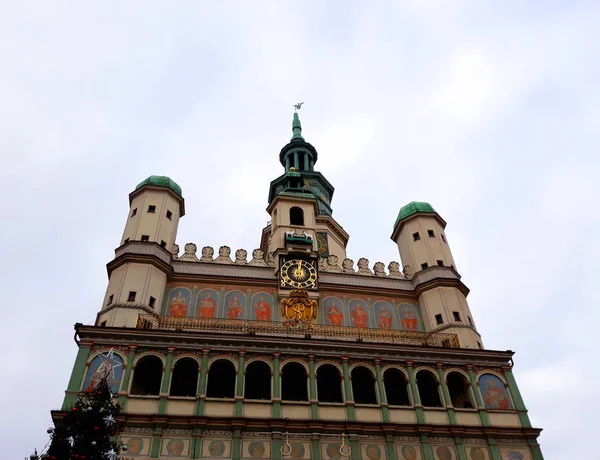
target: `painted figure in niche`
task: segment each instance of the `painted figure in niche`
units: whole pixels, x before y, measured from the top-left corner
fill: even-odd
[[[326,448],[326,452],[328,456],[329,459],[342,459],[340,451],[341,445],[342,444],[336,443],[329,443]]]
[[[352,312],[352,320],[355,327],[364,328],[368,328],[368,315],[366,309],[358,302],[356,302],[353,307]]]
[[[304,458],[305,454],[305,448],[303,444],[299,442],[294,441],[290,443],[291,447],[290,457],[295,458]]]
[[[234,294],[227,304],[227,312],[226,314],[228,318],[233,319],[237,319],[241,316],[243,312],[243,308],[242,304],[239,300],[239,295]]]
[[[452,454],[450,450],[446,447],[445,446],[441,446],[436,449],[436,454],[439,460],[452,460]]]
[[[271,306],[269,302],[265,301],[265,296],[259,296],[259,301],[255,305],[255,316],[257,320],[269,321],[271,317]]]
[[[472,460],[485,460],[486,458],[484,451],[481,448],[477,447],[475,448],[471,448],[470,452],[470,456]]]
[[[129,439],[126,443],[128,447],[128,451],[127,452],[128,454],[133,455],[141,454],[143,448],[144,442],[143,444],[143,439],[139,438],[129,438]]]
[[[167,444],[167,453],[172,456],[182,456],[185,445],[183,441],[179,439],[172,439],[174,440],[170,440]]]
[[[335,326],[341,326],[343,322],[344,317],[341,311],[341,307],[336,300],[330,300],[326,308],[327,316],[327,324]]]
[[[169,303],[169,312],[171,316],[176,317],[185,317],[187,314],[188,302],[184,296],[182,291],[180,290],[177,294],[172,296]]]
[[[377,324],[378,328],[385,329],[391,329],[393,325],[393,319],[392,314],[389,308],[385,304],[381,304],[378,310],[377,317]]]
[[[212,294],[209,290],[204,292],[204,297],[200,300],[199,305],[198,311],[199,317],[204,318],[213,318],[215,313],[216,307],[216,301],[212,298]]]
[[[368,459],[371,460],[380,460],[381,458],[381,450],[379,446],[375,445],[368,445],[365,451]]]
[[[111,349],[110,351],[98,355],[91,361],[83,387],[82,387],[84,391],[91,391],[97,386],[101,379],[106,377],[108,385],[111,387],[111,391],[114,393],[118,392],[123,370],[123,359]]]
[[[220,457],[224,455],[225,451],[225,445],[222,441],[216,440],[212,440],[214,441],[211,441],[208,447],[209,455],[215,457]]]
[[[402,447],[401,452],[402,455],[405,460],[417,460],[417,451],[415,447],[410,445],[406,445]]]
[[[248,451],[249,453],[252,458],[262,458],[265,453],[265,447],[264,442],[260,441],[253,441],[249,443]]]
[[[497,377],[491,374],[485,374],[480,377],[479,382],[480,388],[483,396],[484,404],[486,409],[499,410],[510,409],[511,407],[509,399],[505,388],[501,380]]]
[[[414,307],[405,305],[400,308],[400,312],[401,322],[402,328],[406,330],[418,330],[419,320],[416,312]]]

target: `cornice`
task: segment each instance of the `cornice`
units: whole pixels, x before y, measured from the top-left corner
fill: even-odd
[[[86,326],[79,324],[75,326],[80,340],[90,341],[107,345],[134,344],[141,347],[162,348],[172,347],[189,350],[216,349],[223,351],[238,351],[242,349],[250,353],[271,354],[277,352],[286,354],[301,355],[313,354],[325,357],[347,356],[352,359],[370,361],[376,358],[392,362],[415,361],[413,362],[435,364],[440,362],[455,365],[466,365],[499,367],[510,365],[514,353],[510,351],[485,350],[462,348],[447,348],[347,341],[333,341],[309,338],[276,337],[276,340],[265,340],[265,336],[195,332],[148,329]]]

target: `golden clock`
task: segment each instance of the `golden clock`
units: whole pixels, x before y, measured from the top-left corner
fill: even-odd
[[[287,260],[281,267],[280,272],[280,281],[281,287],[289,287],[298,289],[309,288],[315,288],[317,280],[317,271],[314,261],[308,261],[300,259]]]
[[[327,237],[327,233],[323,233],[319,232],[318,234],[317,232],[317,240],[318,252],[320,257],[327,257],[329,254],[328,242]]]

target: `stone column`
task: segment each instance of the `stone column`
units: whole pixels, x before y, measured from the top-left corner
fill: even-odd
[[[409,378],[409,383],[412,395],[417,421],[420,425],[425,423],[425,418],[424,414],[423,407],[421,403],[416,380],[412,361],[407,361],[406,365]]]
[[[449,420],[451,425],[456,425],[456,415],[452,403],[451,396],[450,396],[443,370],[443,363],[436,363],[437,369],[437,373],[440,383],[445,404],[448,414]]]
[[[124,371],[122,383],[120,388],[118,402],[123,406],[126,400],[126,396],[128,392],[129,384],[131,378],[131,374],[134,367],[133,365],[135,358],[136,345],[129,345],[129,352],[127,360],[127,363],[124,364]]]
[[[505,366],[507,367],[503,367],[504,374],[508,383],[507,387],[512,397],[515,407],[518,412],[521,424],[525,428],[531,428],[531,423],[528,416],[526,407],[522,398],[512,371],[511,367]]]
[[[316,421],[319,417],[319,413],[318,402],[316,392],[316,384],[315,365],[314,361],[315,355],[310,354],[309,357],[309,398],[311,406],[311,418]],[[304,157],[307,158],[307,156]]]
[[[159,398],[158,414],[165,414],[166,410],[167,400],[169,392],[169,387],[172,371],[173,353],[175,348],[167,348],[168,352],[165,366],[163,369],[163,376]]]
[[[485,426],[490,426],[489,418],[484,406],[474,372],[473,371],[473,365],[467,365],[467,371],[472,390],[475,398],[475,403],[479,413],[482,425]]]
[[[280,366],[280,353],[273,353],[273,397],[272,399],[273,403],[272,408],[272,418],[281,418],[281,390],[280,381],[281,377]]]
[[[240,350],[239,353],[236,388],[235,401],[236,401],[235,414],[236,417],[240,417],[243,416],[243,402],[244,382],[245,368],[244,364],[245,360],[245,351]]]
[[[294,166],[296,170],[299,170],[299,158],[297,150],[295,153],[294,151]]]
[[[290,158],[288,154],[285,159],[285,169],[287,173],[290,169]]]
[[[92,343],[84,342],[80,341],[78,344],[79,348],[65,395],[62,407],[62,411],[71,408],[76,403],[78,394],[87,370],[88,368],[87,363],[90,353]]]
[[[343,375],[345,395],[345,402],[347,410],[347,417],[349,421],[355,421],[355,413],[354,402],[352,394],[351,381],[348,362],[350,358],[342,356]]]
[[[208,371],[208,359],[209,349],[202,349],[202,355],[200,367],[199,372],[199,376],[197,390],[197,395],[196,412],[195,410],[196,416],[202,416],[204,413],[204,408],[206,396],[206,387]]]
[[[308,171],[309,169],[309,161],[308,154],[305,154],[304,157],[304,170]]]
[[[387,401],[387,396],[385,392],[384,380],[382,375],[381,368],[380,359],[375,359],[375,366],[376,374],[377,388],[379,395],[379,403],[381,407],[382,415],[382,419],[384,423],[389,423],[390,419],[389,413],[389,409]]]

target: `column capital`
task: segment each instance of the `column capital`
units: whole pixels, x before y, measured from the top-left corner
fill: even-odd
[[[467,371],[472,371],[474,366],[475,365],[469,364],[468,364],[464,367],[466,367]]]
[[[130,351],[135,351],[138,347],[138,345],[129,345],[128,347]]]
[[[279,352],[274,352],[273,355],[274,358],[278,359],[281,355],[281,353]]]
[[[167,351],[170,353],[173,353],[173,350],[174,352],[176,348],[174,347],[167,347]]]
[[[413,366],[414,362],[415,361],[409,361],[411,360],[405,362],[406,364],[406,366],[411,367]]]
[[[436,367],[439,368],[443,368],[444,364],[445,363],[440,362],[436,362]]]
[[[240,356],[240,357],[245,355],[246,353],[246,351],[244,350],[239,350],[239,352],[238,352]]]
[[[210,351],[210,349],[203,349],[201,350],[203,355],[208,355]]]
[[[374,361],[375,365],[380,365],[381,361],[381,358],[374,358]]]
[[[344,362],[348,362],[350,358],[347,356],[341,356],[341,360]]]
[[[315,357],[315,355],[313,354],[309,354],[308,357],[310,361],[313,361]]]
[[[83,347],[92,347],[94,344],[94,342],[90,341],[79,341],[78,344],[80,348]]]

